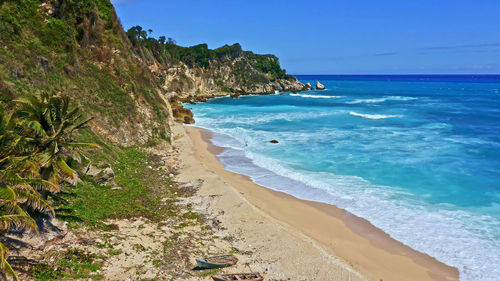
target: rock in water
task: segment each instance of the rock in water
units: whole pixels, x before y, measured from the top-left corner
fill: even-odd
[[[326,89],[326,87],[318,81],[317,80],[316,87],[318,90],[322,90]]]
[[[271,140],[270,142],[274,144],[280,143],[276,140]]]
[[[306,89],[309,90],[312,88],[311,83],[309,83],[309,82],[305,84]]]

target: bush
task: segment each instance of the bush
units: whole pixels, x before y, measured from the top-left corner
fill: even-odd
[[[70,47],[74,46],[75,42],[75,30],[62,20],[57,18],[50,18],[43,28],[42,31],[43,35],[42,37],[42,41],[45,45],[53,47]]]

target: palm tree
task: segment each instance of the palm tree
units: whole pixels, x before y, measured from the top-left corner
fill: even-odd
[[[79,143],[73,141],[73,134],[82,128],[86,126],[91,119],[84,119],[78,107],[70,108],[70,99],[66,96],[52,96],[44,93],[41,97],[31,96],[17,100],[21,106],[16,115],[23,127],[29,128],[34,136],[34,140],[39,154],[40,174],[43,180],[46,180],[53,184],[51,189],[45,191],[55,193],[59,192],[61,188],[60,184],[62,179],[70,179],[75,183],[78,174],[66,163],[70,159],[75,159],[79,161],[85,156],[81,153],[81,149],[88,148],[100,148],[97,144],[89,143]]]
[[[37,191],[32,187],[35,185],[50,185],[50,183],[36,178],[39,169],[37,163],[32,160],[35,151],[30,138],[25,138],[20,130],[15,118],[0,105],[0,212],[0,234],[4,235],[8,230],[15,229],[29,230],[37,232],[37,228],[34,219],[29,216],[25,209],[37,210],[54,215],[54,211],[48,202],[42,199]],[[18,278],[10,265],[7,261],[8,253],[8,249],[4,244],[0,242],[0,272],[10,276],[17,280]]]

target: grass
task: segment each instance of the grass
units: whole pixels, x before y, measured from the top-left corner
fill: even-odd
[[[210,276],[219,274],[221,270],[220,268],[215,268],[215,269],[200,271],[199,272],[199,276],[204,277],[210,277]]]
[[[75,249],[70,249],[63,253],[55,253],[56,262],[52,265],[44,263],[36,265],[29,270],[35,281],[71,280],[80,279],[103,280],[103,276],[96,272],[101,269],[103,264],[102,257],[94,254],[90,254],[84,251]]]
[[[123,250],[119,249],[108,249],[107,253],[112,256],[115,256],[119,255],[123,253]]]
[[[147,155],[135,147],[123,148],[108,145],[100,152],[93,154],[93,163],[103,162],[110,163],[115,172],[115,182],[121,189],[115,189],[111,186],[96,184],[91,177],[84,178],[84,182],[73,187],[69,187],[66,194],[62,195],[67,203],[59,207],[57,211],[59,218],[69,222],[70,228],[76,228],[83,224],[92,228],[112,230],[113,225],[106,224],[104,220],[115,218],[146,217],[153,220],[176,214],[175,204],[163,204],[155,195],[155,188],[159,188],[165,192],[171,202],[175,202],[174,193],[167,190],[170,183],[169,179],[162,180],[157,171],[150,169]]]

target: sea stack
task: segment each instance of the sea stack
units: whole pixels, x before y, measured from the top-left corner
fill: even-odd
[[[318,81],[317,80],[316,87],[318,90],[325,90],[326,88],[325,86]]]
[[[311,82],[310,84],[309,82],[305,84],[305,89],[307,90],[311,90],[312,86],[311,87]]]

